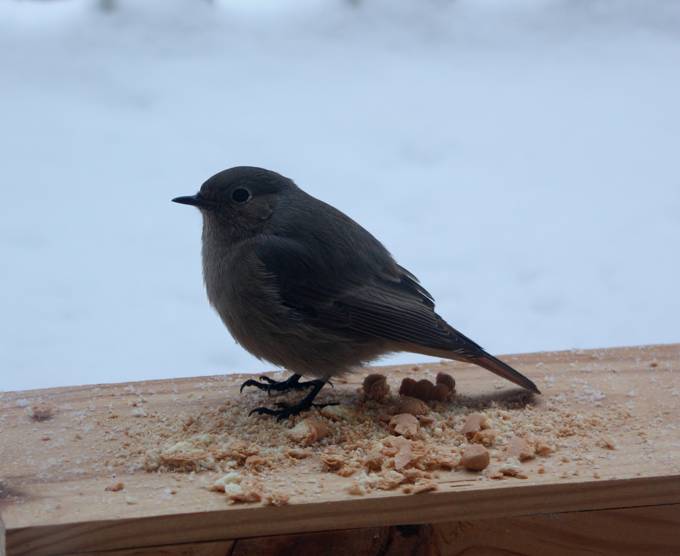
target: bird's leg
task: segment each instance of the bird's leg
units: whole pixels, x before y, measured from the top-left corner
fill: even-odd
[[[301,375],[297,374],[293,374],[284,381],[276,381],[266,376],[262,376],[257,380],[250,379],[246,381],[241,385],[240,390],[242,392],[244,388],[252,386],[269,393],[274,392],[285,392],[289,390],[302,390],[313,386],[314,381],[300,382]]]
[[[313,407],[321,407],[332,404],[313,404],[314,400],[327,381],[319,379],[309,381],[303,384],[311,386],[312,390],[297,404],[290,406],[286,406],[279,404],[281,409],[272,409],[265,407],[259,407],[252,410],[250,414],[255,414],[276,416],[278,420],[282,420],[309,410]]]

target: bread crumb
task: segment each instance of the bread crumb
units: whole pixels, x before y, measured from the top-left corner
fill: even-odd
[[[534,447],[535,453],[542,457],[546,457],[550,455],[555,451],[554,448],[544,441],[540,440],[535,443]]]
[[[241,483],[242,477],[241,473],[235,472],[230,472],[215,481],[209,489],[215,492],[224,492],[228,489],[228,485],[237,485]]]
[[[307,450],[297,449],[293,448],[286,451],[287,456],[292,459],[299,460],[308,458],[311,454],[311,452]]]
[[[363,462],[364,465],[368,471],[377,472],[381,471],[384,463],[384,457],[378,450],[374,450],[366,456]]]
[[[285,506],[289,504],[289,495],[283,493],[273,492],[275,493],[270,493],[265,496],[265,504],[269,506],[273,506],[278,507]]]
[[[245,487],[242,485],[237,485],[241,491],[225,493],[230,500],[230,504],[249,503],[256,503],[262,501],[262,494],[258,488],[254,486]]]
[[[497,434],[496,430],[490,429],[485,429],[475,433],[470,440],[470,442],[483,445],[487,447],[490,447],[494,445]]]
[[[294,427],[288,431],[288,436],[295,441],[303,445],[308,446],[317,442],[328,435],[330,431],[327,425],[318,419],[308,418],[301,421]]]
[[[522,479],[528,479],[528,477],[521,469],[518,465],[512,463],[508,463],[501,467],[498,471],[504,476]]]
[[[482,446],[475,444],[465,447],[460,463],[468,470],[473,471],[481,471],[487,468],[490,462],[490,455],[487,449]]]
[[[438,485],[432,481],[424,483],[415,485],[412,491],[412,494],[420,494],[438,490]]]
[[[27,410],[29,417],[33,420],[39,422],[45,421],[50,419],[54,416],[55,410],[53,406],[44,403],[40,403],[28,407]]]
[[[345,461],[340,455],[331,452],[327,452],[322,454],[320,458],[323,465],[325,471],[335,472],[336,473],[342,469],[345,465]]]
[[[363,496],[366,494],[366,490],[363,485],[362,485],[358,482],[354,481],[347,489],[348,494],[355,496]]]
[[[122,482],[117,482],[106,487],[104,491],[113,492],[118,492],[123,490],[124,488],[124,483]]]
[[[407,413],[399,414],[392,417],[389,423],[390,433],[403,436],[407,438],[413,438],[418,434],[420,426],[417,418],[412,415]]]
[[[612,440],[607,437],[603,437],[598,440],[597,445],[602,448],[609,450],[616,450],[616,446]]]
[[[489,428],[489,423],[486,415],[478,413],[473,413],[468,415],[461,431],[470,441],[471,441],[475,434],[484,429]]]
[[[509,456],[517,459],[522,462],[535,458],[535,449],[523,438],[515,436],[510,439],[506,448],[506,452]]]
[[[321,415],[333,421],[338,421],[349,420],[353,418],[357,414],[353,410],[346,406],[342,405],[328,405],[323,407],[320,411]]]

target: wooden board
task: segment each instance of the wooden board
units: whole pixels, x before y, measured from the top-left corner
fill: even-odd
[[[347,554],[359,554],[363,556],[431,555],[446,556],[506,556],[510,554],[521,556],[571,556],[584,553],[608,556],[667,556],[679,553],[680,505],[556,514],[488,520],[450,522],[435,524],[382,527],[244,539],[233,541],[199,543],[172,547],[157,546],[148,548],[86,553],[90,556],[248,556],[306,554],[317,556],[343,556]]]
[[[117,457],[127,427],[152,414],[167,421],[235,397],[243,376],[211,377],[43,390],[0,394],[0,513],[9,554],[95,553],[174,545],[203,545],[205,554],[225,554],[231,539],[379,527],[408,524],[467,523],[512,523],[519,528],[537,518],[516,517],[579,511],[680,504],[680,345],[547,353],[506,357],[507,361],[535,379],[545,394],[529,410],[537,412],[547,403],[568,405],[575,415],[597,412],[609,417],[626,414],[625,424],[608,423],[613,451],[602,448],[590,458],[560,458],[542,474],[531,472],[527,480],[486,481],[460,469],[438,475],[436,492],[413,496],[379,490],[358,498],[347,493],[348,479],[320,471],[291,479],[300,483],[300,492],[288,506],[228,505],[224,497],[202,488],[200,475],[151,473],[130,468]],[[471,366],[449,363],[422,366],[418,372],[407,366],[381,368],[396,388],[402,377],[445,369],[455,375],[459,390],[468,396],[453,403],[465,404],[472,399],[502,400],[507,388],[496,377]],[[359,373],[327,394],[332,397],[355,391],[363,377]],[[42,404],[56,409],[53,417],[42,422],[31,418],[28,411]],[[118,481],[125,483],[124,492],[107,492],[104,488]],[[241,403],[252,405],[255,398],[250,394]],[[677,506],[671,517],[658,517],[677,522]],[[620,519],[604,511],[606,521]],[[608,537],[594,528],[602,542]],[[671,541],[659,534],[659,543]]]

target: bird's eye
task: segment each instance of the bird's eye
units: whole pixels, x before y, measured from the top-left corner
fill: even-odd
[[[249,190],[242,188],[236,188],[231,195],[233,201],[239,204],[243,204],[250,200],[252,196]]]

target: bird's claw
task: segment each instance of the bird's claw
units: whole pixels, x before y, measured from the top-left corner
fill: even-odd
[[[241,394],[246,387],[255,387],[261,390],[266,391],[270,396],[272,392],[285,392],[289,390],[300,390],[309,388],[314,386],[314,381],[302,382],[299,381],[299,375],[292,375],[288,379],[281,381],[275,380],[265,375],[261,375],[258,380],[250,379],[246,380],[240,387]]]
[[[252,386],[256,387],[263,390],[267,389],[267,385],[261,383],[256,380],[250,379],[248,379],[241,384],[240,389],[240,393],[242,393],[244,389],[244,388]]]

